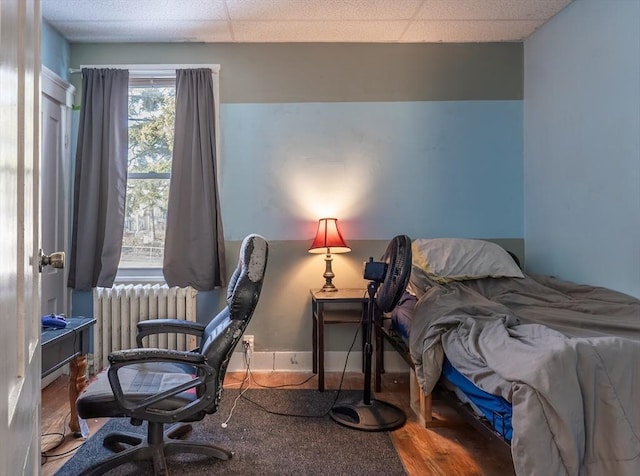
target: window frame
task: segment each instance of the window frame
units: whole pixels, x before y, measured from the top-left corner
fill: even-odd
[[[214,102],[214,108],[217,167],[217,179],[220,184],[220,121],[219,82],[220,64],[121,64],[119,65],[81,65],[81,68],[112,68],[129,70],[129,86],[135,85],[136,80],[157,80],[161,82],[172,79],[175,86],[176,69],[184,69],[208,68],[212,71]],[[142,268],[118,268],[114,284],[165,283],[162,268],[140,267]]]

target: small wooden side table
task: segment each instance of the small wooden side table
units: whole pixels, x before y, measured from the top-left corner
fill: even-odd
[[[66,364],[70,363],[69,390],[69,399],[71,415],[69,422],[69,428],[74,433],[80,433],[81,430],[75,404],[77,397],[86,385],[86,356],[92,349],[91,340],[93,329],[96,319],[92,317],[67,317],[67,327],[62,329],[48,328],[43,329],[41,335],[41,351],[42,367],[41,376],[44,377]]]
[[[313,347],[313,356],[312,360],[313,372],[318,374],[318,391],[324,391],[324,324],[338,324],[345,323],[354,324],[361,323],[361,331],[363,344],[366,327],[368,297],[366,288],[346,288],[333,292],[328,292],[317,289],[311,289],[313,329],[312,341]],[[359,309],[339,309],[327,310],[324,306],[335,304],[361,304]]]

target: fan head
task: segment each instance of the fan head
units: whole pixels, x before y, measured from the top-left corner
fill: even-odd
[[[410,276],[412,260],[411,247],[411,239],[406,235],[398,235],[392,239],[388,245],[386,250],[381,259],[381,263],[370,262],[365,265],[365,279],[372,279],[381,283],[376,296],[376,305],[383,312],[390,312],[397,304],[407,286]]]

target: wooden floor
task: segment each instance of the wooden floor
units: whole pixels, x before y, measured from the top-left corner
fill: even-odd
[[[427,429],[419,425],[409,406],[409,374],[384,374],[382,392],[375,394],[375,398],[399,406],[408,415],[407,424],[391,433],[394,443],[409,476],[506,476],[515,474],[511,461],[496,441],[488,441],[442,402],[434,401],[434,411],[441,422],[441,427]],[[60,377],[42,391],[42,476],[49,476],[54,474],[83,442],[83,438],[76,438],[69,434],[68,426],[69,408],[66,377]],[[253,372],[254,381],[264,386],[295,385],[288,388],[317,388],[317,377],[306,374],[285,372],[261,373]],[[341,388],[348,389],[363,389],[363,374],[346,374]],[[238,387],[245,373],[228,373],[225,382],[225,387]],[[341,374],[325,374],[325,384],[327,388],[339,388]],[[87,421],[91,435],[104,424],[105,419]],[[310,377],[310,381],[296,386]]]

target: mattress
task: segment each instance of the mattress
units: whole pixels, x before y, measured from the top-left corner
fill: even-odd
[[[448,389],[454,392],[460,401],[469,405],[477,415],[485,418],[499,435],[509,442],[512,436],[512,406],[501,396],[491,394],[477,387],[454,367],[445,356],[442,373],[446,380]],[[417,298],[406,291],[391,314],[391,328],[409,347],[409,335],[412,319]]]
[[[507,441],[511,441],[512,437],[512,406],[502,397],[488,393],[478,387],[465,377],[451,364],[449,360],[445,357],[443,364],[443,368],[442,373],[447,382],[451,384],[452,388],[450,388],[463,403],[468,403],[477,415],[485,417],[497,433]]]
[[[610,475],[637,475],[640,462],[640,408],[637,404],[640,385],[640,300],[609,289],[567,282],[548,276],[526,274],[524,278],[487,278],[440,284],[429,282],[415,306],[410,331],[410,350],[418,381],[424,392],[429,393],[442,377],[445,356],[462,375],[490,394],[499,395],[512,404],[512,431],[511,448],[516,475],[545,476],[551,474]]]

